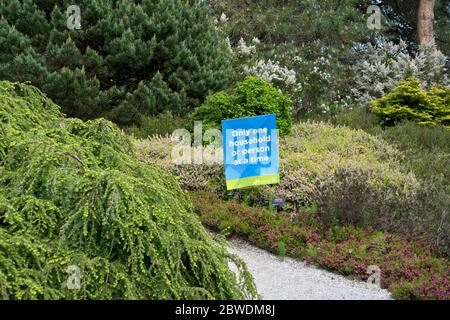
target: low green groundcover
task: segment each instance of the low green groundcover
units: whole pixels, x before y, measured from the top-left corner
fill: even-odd
[[[256,294],[253,282],[243,263],[210,238],[193,212],[190,202],[180,189],[175,178],[154,165],[143,164],[135,159],[132,146],[127,137],[110,122],[104,120],[86,121],[64,118],[57,106],[32,86],[1,81],[0,86],[0,299],[139,299],[206,298],[229,299],[254,298]],[[69,265],[80,267],[81,289],[69,290],[66,271]],[[231,259],[241,271],[239,280],[227,266]]]

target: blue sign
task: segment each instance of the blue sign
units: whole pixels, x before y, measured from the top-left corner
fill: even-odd
[[[222,120],[222,128],[224,155],[224,161],[227,190],[232,190],[252,186],[279,183],[280,179],[279,175],[278,132],[276,125],[276,114],[228,120]]]

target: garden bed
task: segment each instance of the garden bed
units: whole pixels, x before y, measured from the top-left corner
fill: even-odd
[[[320,219],[321,215],[312,208],[295,214],[283,212],[273,212],[261,207],[252,207],[233,201],[224,201],[214,194],[206,192],[190,192],[195,211],[200,217],[204,225],[229,236],[234,235],[247,239],[250,243],[274,253],[298,258],[354,279],[366,280],[368,276],[367,271],[368,266],[375,265],[381,269],[381,283],[383,288],[388,288],[396,299],[450,299],[449,275],[450,269],[449,261],[435,256],[426,241],[412,240],[385,232],[366,230],[350,225],[326,228]]]

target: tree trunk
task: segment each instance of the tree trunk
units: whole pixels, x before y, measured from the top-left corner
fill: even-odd
[[[420,0],[418,11],[417,20],[417,30],[418,44],[421,45],[428,43],[433,45],[435,43],[433,30],[434,18],[434,12],[435,0]]]

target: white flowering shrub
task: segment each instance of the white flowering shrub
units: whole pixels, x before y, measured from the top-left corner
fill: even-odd
[[[236,62],[236,67],[242,74],[242,76],[247,76],[252,75],[260,77],[270,83],[284,93],[287,93],[293,101],[294,107],[300,104],[302,96],[302,85],[295,70],[289,68],[281,65],[278,61],[259,59],[257,57],[257,46],[261,44],[260,40],[254,37],[248,45],[242,37],[238,42],[237,46],[233,48],[229,38],[225,39],[231,51],[235,54]]]
[[[341,69],[341,65],[333,62],[335,60],[332,52],[327,53],[325,52],[315,57],[305,58],[296,55],[293,59],[293,66],[299,75],[299,80],[302,85],[304,98],[300,107],[297,111],[303,114],[332,114],[348,108],[350,98],[346,79]]]
[[[239,56],[243,57],[250,56],[256,53],[256,46],[254,45],[247,45],[244,39],[242,38],[241,37],[236,48],[236,52]]]
[[[356,74],[355,83],[351,91],[355,101],[364,106],[369,107],[372,100],[382,97],[394,88],[398,82],[412,76],[420,80],[422,88],[429,89],[434,86],[439,85],[447,87],[450,85],[446,67],[447,57],[434,46],[429,45],[420,47],[418,53],[413,56],[407,52],[407,44],[402,41],[398,44],[387,42],[383,43],[378,47],[368,44],[360,57],[354,68]]]
[[[299,117],[316,114],[332,114],[348,108],[348,104],[350,92],[348,76],[340,63],[336,62],[337,53],[331,48],[325,50],[320,42],[314,42],[313,48],[299,48],[295,46],[278,47],[272,47],[255,37],[249,37],[247,41],[242,37],[237,41],[226,37],[224,41],[235,57],[235,69],[242,78],[252,75],[262,78],[291,97],[293,104],[293,113]],[[217,24],[224,34],[229,34],[228,26],[230,21],[227,16],[223,14],[217,17]]]
[[[220,22],[222,23],[226,23],[230,20],[229,19],[226,15],[225,13],[222,13],[220,17]]]
[[[333,52],[323,52],[320,54],[315,53],[306,58],[296,55],[285,56],[273,55],[274,59],[260,59],[254,58],[260,54],[256,50],[259,40],[254,38],[251,45],[247,45],[243,39],[240,40],[236,49],[240,58],[239,65],[245,75],[254,75],[259,76],[290,95],[293,101],[293,108],[294,112],[298,117],[302,117],[308,114],[333,114],[348,108],[350,99],[350,92],[348,88],[348,82],[339,65],[334,63]]]
[[[244,74],[249,75],[254,75],[262,78],[273,85],[290,94],[291,98],[298,103],[301,99],[301,91],[302,87],[301,83],[297,79],[297,75],[295,71],[286,67],[280,65],[280,63],[275,61],[269,60],[268,61],[262,60],[258,60],[253,66],[243,65],[243,70]]]
[[[258,60],[254,67],[250,67],[246,65],[244,67],[244,74],[251,74],[259,76],[267,81],[272,83],[276,81],[280,81],[289,86],[296,84],[296,73],[294,70],[281,66],[279,62],[273,62],[270,60],[266,61],[262,60]],[[301,88],[301,85],[298,86]]]

